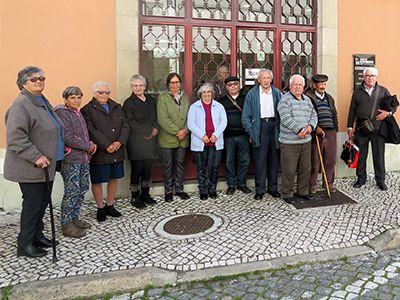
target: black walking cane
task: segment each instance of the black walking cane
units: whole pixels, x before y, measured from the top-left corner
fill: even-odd
[[[54,263],[58,261],[58,259],[56,253],[56,242],[55,223],[54,218],[52,201],[50,184],[48,167],[45,167],[44,170],[47,188],[48,199],[49,203],[50,219],[51,223],[52,243],[53,254],[52,261]]]

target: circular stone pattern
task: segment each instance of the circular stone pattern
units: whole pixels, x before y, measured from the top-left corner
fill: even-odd
[[[202,237],[209,233],[213,232],[222,226],[223,222],[222,218],[213,214],[209,213],[195,213],[185,213],[177,215],[170,216],[158,222],[154,229],[154,231],[162,237],[174,240],[183,240]]]
[[[206,231],[207,229],[211,228],[215,221],[210,217],[205,215],[199,214],[189,214],[191,215],[186,215],[174,218],[168,221],[163,227],[163,228],[167,233],[177,235],[190,235],[195,234]]]

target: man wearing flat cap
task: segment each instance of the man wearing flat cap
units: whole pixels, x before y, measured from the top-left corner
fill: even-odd
[[[268,69],[261,69],[258,75],[258,84],[251,89],[246,96],[242,116],[242,124],[248,135],[254,149],[255,171],[255,185],[256,189],[254,199],[261,200],[265,194],[266,186],[266,181],[268,178],[268,184],[267,193],[275,198],[281,197],[278,191],[279,144],[278,142],[280,119],[277,110],[278,103],[281,98],[281,92],[272,85],[273,75],[272,71]]]
[[[227,126],[224,132],[224,144],[226,151],[226,179],[228,186],[226,194],[231,195],[235,192],[236,188],[246,194],[252,192],[246,185],[248,167],[250,159],[249,150],[249,143],[247,135],[242,125],[241,120],[244,101],[244,95],[240,93],[240,85],[239,78],[235,76],[230,76],[225,79],[226,95],[222,96],[219,101],[224,107],[227,114],[228,122]],[[237,161],[237,169],[234,168]]]
[[[310,191],[311,194],[316,193],[317,189],[317,182],[319,170],[321,169],[321,163],[316,141],[318,137],[322,157],[330,191],[333,192],[335,191],[334,183],[337,146],[337,138],[338,124],[337,111],[335,106],[335,102],[332,96],[326,92],[328,76],[324,74],[317,74],[312,77],[313,84],[313,88],[305,94],[311,99],[311,100],[318,117],[318,123],[312,137],[311,158]]]

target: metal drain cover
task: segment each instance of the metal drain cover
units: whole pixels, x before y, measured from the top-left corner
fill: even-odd
[[[174,218],[170,220],[165,224],[163,228],[167,233],[177,235],[190,235],[195,234],[206,231],[207,229],[211,228],[215,221],[210,217],[206,215],[198,214],[190,214],[192,215],[187,215]]]
[[[221,227],[223,223],[222,218],[213,214],[209,213],[185,213],[177,215],[170,216],[160,221],[154,228],[155,232],[164,237],[169,239],[176,240],[181,240],[193,238],[201,237],[214,231]]]

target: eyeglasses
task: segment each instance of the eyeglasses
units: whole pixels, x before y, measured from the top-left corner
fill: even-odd
[[[231,82],[233,83],[228,83],[226,84],[228,87],[235,86],[239,85],[239,82]]]
[[[111,92],[109,91],[97,91],[95,92],[101,95],[105,94],[110,95]]]
[[[373,78],[377,77],[377,75],[372,74],[368,74],[364,76],[366,77]]]
[[[34,83],[38,81],[38,80],[42,82],[45,81],[46,78],[43,76],[39,76],[41,77],[34,77],[27,79],[31,82]]]
[[[180,81],[170,81],[170,84],[180,84]]]

